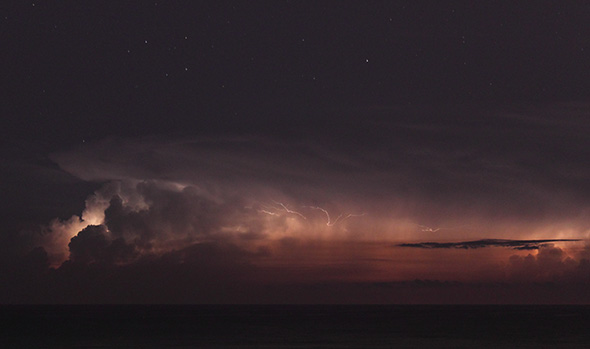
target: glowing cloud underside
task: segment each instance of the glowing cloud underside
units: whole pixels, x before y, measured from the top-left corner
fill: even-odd
[[[322,269],[330,270],[325,278],[339,278],[391,280],[418,277],[478,277],[482,270],[503,270],[512,255],[524,257],[557,248],[564,253],[562,257],[580,261],[585,258],[584,239],[589,238],[588,213],[585,209],[531,219],[504,211],[497,211],[496,201],[502,199],[507,205],[516,201],[512,188],[495,190],[486,200],[474,200],[469,190],[440,199],[420,190],[409,191],[398,183],[419,188],[419,184],[428,183],[419,171],[423,163],[407,170],[392,163],[386,172],[371,161],[371,152],[355,158],[337,157],[326,159],[326,152],[312,147],[297,149],[301,145],[277,144],[238,139],[227,141],[138,141],[122,142],[104,141],[75,152],[56,154],[53,158],[63,169],[85,180],[105,182],[104,186],[87,198],[84,212],[67,220],[51,222],[39,238],[55,267],[74,256],[81,262],[131,264],[147,256],[161,256],[198,245],[215,244],[231,245],[253,264],[273,270],[298,272],[302,270],[317,277]],[[476,254],[478,262],[467,266],[458,257],[465,252]],[[440,270],[440,254],[453,263]],[[495,274],[490,279],[502,279],[511,273]],[[305,155],[286,160],[284,153]],[[509,247],[503,252],[485,247]],[[136,159],[150,159],[148,165]],[[91,253],[93,258],[83,258],[85,253]],[[318,173],[310,173],[309,168],[315,168]],[[446,276],[445,270],[454,272]]]

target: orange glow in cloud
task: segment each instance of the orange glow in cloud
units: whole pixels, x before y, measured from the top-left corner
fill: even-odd
[[[234,194],[226,197],[186,184],[132,181],[110,183],[89,197],[81,217],[75,216],[66,221],[54,220],[40,241],[49,254],[52,266],[57,267],[69,257],[68,245],[71,239],[87,226],[105,224],[108,242],[121,237],[135,251],[128,263],[143,255],[158,256],[202,243],[221,242],[231,244],[253,256],[251,262],[264,272],[261,278],[270,282],[319,282],[324,281],[381,282],[423,279],[454,281],[503,281],[514,277],[524,265],[534,269],[538,265],[549,265],[556,271],[566,267],[568,257],[576,261],[586,242],[560,242],[540,244],[535,249],[519,250],[508,247],[458,248],[404,248],[398,244],[427,242],[446,243],[479,240],[483,238],[536,240],[543,239],[576,239],[589,236],[583,225],[573,222],[532,222],[490,219],[485,217],[467,216],[462,219],[451,217],[433,224],[420,221],[403,211],[387,210],[363,211],[361,205],[341,201],[320,206],[302,202],[277,192],[267,193],[264,200],[242,199]],[[548,263],[542,251],[552,251],[559,254]],[[537,280],[550,279],[553,274],[543,275],[535,271]]]

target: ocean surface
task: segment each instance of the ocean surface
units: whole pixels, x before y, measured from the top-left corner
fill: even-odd
[[[475,348],[590,348],[590,306],[486,306],[448,305],[444,306],[418,305],[190,305],[72,305],[66,306],[0,305],[0,348],[59,348],[68,347],[91,348],[129,347],[146,348]]]

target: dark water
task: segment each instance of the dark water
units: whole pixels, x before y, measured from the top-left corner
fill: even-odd
[[[373,305],[317,306],[313,305],[265,306],[157,306],[153,305],[121,306],[0,306],[0,348],[45,347],[74,347],[91,348],[114,347],[167,348],[419,348],[429,347],[460,348],[486,347],[493,348],[575,348],[590,347],[590,306],[393,306]]]

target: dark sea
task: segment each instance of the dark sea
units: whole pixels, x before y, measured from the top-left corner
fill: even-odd
[[[590,348],[590,306],[535,306],[407,305],[188,305],[70,305],[66,306],[0,305],[0,348],[62,348],[66,347],[93,348],[286,348],[487,348]]]

